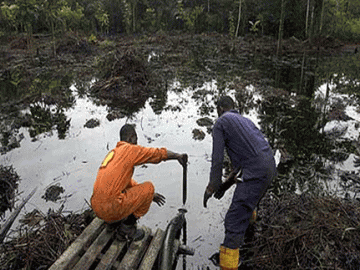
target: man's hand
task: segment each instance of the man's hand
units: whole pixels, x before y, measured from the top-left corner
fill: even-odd
[[[165,197],[162,195],[158,193],[154,193],[153,200],[156,203],[160,206],[163,206],[165,203]]]
[[[221,185],[217,191],[215,192],[214,197],[219,200],[223,197],[225,193],[236,181],[236,176],[242,173],[241,172],[239,169],[238,169],[236,169],[232,171],[227,178]]]
[[[188,161],[188,155],[186,154],[178,154],[177,157],[178,162],[184,167],[184,165],[185,167]]]
[[[203,205],[206,209],[207,205],[207,202],[211,196],[212,196],[213,192],[209,187],[207,187],[204,194],[203,201]]]
[[[223,183],[218,190],[214,193],[214,197],[219,200],[223,197],[226,191],[227,190],[223,188]]]
[[[223,197],[225,193],[235,182],[235,178],[229,178],[225,180],[226,181],[222,183],[218,190],[214,193],[214,197],[219,200]]]
[[[169,150],[167,150],[167,155],[168,155],[167,159],[170,160],[177,159],[178,161],[183,167],[186,166],[186,165],[188,161],[188,155],[186,154],[181,154],[173,152]]]

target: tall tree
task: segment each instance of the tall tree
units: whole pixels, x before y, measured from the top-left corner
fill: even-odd
[[[281,3],[281,12],[279,28],[278,39],[277,54],[276,52],[277,56],[278,57],[280,53],[281,55],[282,45],[282,40],[284,27],[285,9],[286,0],[282,0]]]
[[[307,6],[306,13],[305,28],[305,36],[308,37],[308,29],[309,31],[308,26],[309,16],[310,4],[310,0],[307,0]]]
[[[321,12],[320,25],[319,30],[320,34],[322,33],[323,21],[324,17],[325,1],[326,0],[323,0],[322,3]]]
[[[242,4],[242,0],[239,0],[239,6],[238,17],[238,21],[236,30],[235,37],[237,37],[239,32],[239,28],[241,19],[241,12]]]
[[[137,0],[122,0],[125,8],[124,17],[126,28],[126,32],[129,33],[134,33],[136,30],[136,8]]]

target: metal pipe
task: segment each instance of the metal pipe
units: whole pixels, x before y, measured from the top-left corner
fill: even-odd
[[[188,156],[186,155],[185,165],[184,163],[183,168],[183,205],[185,205],[187,198],[187,168]]]
[[[158,269],[161,270],[170,270],[172,269],[179,251],[180,243],[180,239],[179,241],[181,230],[185,222],[185,213],[188,211],[182,207],[179,211],[178,215],[173,218],[168,225],[165,234],[164,241],[160,253]],[[186,250],[189,255],[193,254],[191,249],[187,247],[181,246],[181,250]]]

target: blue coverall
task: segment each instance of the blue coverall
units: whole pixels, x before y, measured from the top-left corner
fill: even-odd
[[[253,211],[265,193],[276,173],[276,167],[273,152],[270,146],[260,131],[252,121],[242,116],[235,110],[230,110],[221,115],[216,122],[213,128],[213,144],[212,161],[209,185],[213,190],[217,190],[220,186],[222,182],[222,172],[224,156],[224,149],[226,149],[232,164],[234,168],[242,168],[243,172],[243,182],[237,182],[232,201],[225,218],[225,237],[223,246],[233,249],[239,248],[243,244],[245,232],[249,224],[249,221]]]

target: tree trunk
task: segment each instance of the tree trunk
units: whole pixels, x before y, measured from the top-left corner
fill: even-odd
[[[307,5],[306,18],[305,33],[306,39],[308,36],[308,26],[309,14],[310,4],[310,0],[308,0]]]
[[[301,69],[300,87],[299,92],[301,94],[303,90],[303,84],[304,76],[305,60],[306,54],[304,51],[303,57]]]
[[[133,26],[133,33],[135,33],[136,29],[136,13],[135,15],[136,9],[136,1],[135,1],[131,4],[133,4],[132,16]]]
[[[322,21],[324,9],[324,1],[326,0],[319,0],[315,2],[314,9],[314,29],[313,34],[320,35],[321,35],[322,27]]]
[[[283,31],[284,20],[285,14],[284,16],[285,10],[285,1],[287,0],[282,0],[281,9],[281,15],[279,28],[278,43],[277,50],[277,54],[276,52],[277,58],[280,54],[281,56],[281,51]]]
[[[326,115],[326,109],[327,103],[329,98],[330,90],[329,84],[331,83],[331,76],[329,76],[329,81],[327,83],[326,88],[326,92],[324,100],[323,108],[321,125],[323,126],[322,129],[323,133],[324,131]]]
[[[314,31],[314,5],[312,8],[311,14],[311,18],[310,27],[309,33],[310,45],[312,42],[312,38]]]
[[[239,6],[238,19],[237,30],[236,28],[235,37],[239,36],[238,35],[239,29],[241,17],[241,12],[242,0],[239,0]]]
[[[54,22],[52,18],[51,19],[51,26],[52,32],[53,48],[53,55],[55,58],[56,54],[56,46],[55,35],[55,31]]]
[[[323,0],[322,3],[321,13],[320,22],[320,26],[319,31],[321,35],[323,23],[324,12],[325,0]]]

